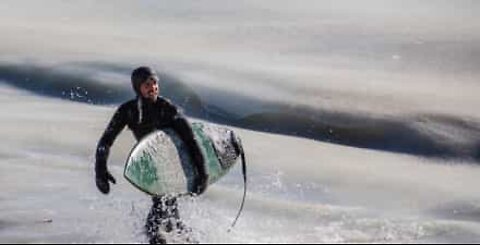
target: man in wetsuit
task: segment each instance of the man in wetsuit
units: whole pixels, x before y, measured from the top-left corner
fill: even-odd
[[[196,190],[194,194],[202,194],[206,189],[208,180],[203,157],[199,148],[194,139],[193,132],[187,120],[171,102],[159,96],[159,79],[154,70],[149,67],[139,67],[132,72],[131,80],[133,88],[138,97],[123,104],[118,108],[103,134],[97,146],[95,170],[96,174],[96,184],[99,190],[104,194],[108,194],[110,190],[109,182],[116,183],[115,179],[109,172],[107,168],[107,162],[110,148],[121,131],[127,126],[131,130],[138,141],[153,131],[166,128],[173,128],[185,143],[189,150],[199,176],[195,181]],[[180,220],[177,205],[177,199],[173,196],[155,196],[153,199],[153,205],[147,218],[146,229],[148,238],[150,243],[166,243],[165,237],[161,233],[174,231],[181,232],[186,229]]]

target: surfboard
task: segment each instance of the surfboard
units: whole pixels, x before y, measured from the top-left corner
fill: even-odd
[[[124,172],[124,176],[129,182],[140,190],[152,196],[158,196],[170,194],[175,195],[192,193],[194,189],[193,182],[197,174],[186,146],[177,134],[173,129],[165,129],[153,132],[141,140],[132,150],[126,162]],[[196,142],[199,146],[204,157],[210,185],[216,182],[228,172],[238,160],[240,154],[239,145],[241,148],[240,140],[233,131],[227,128],[211,124],[195,122],[191,124]]]

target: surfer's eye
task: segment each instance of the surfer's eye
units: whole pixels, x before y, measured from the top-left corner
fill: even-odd
[[[153,85],[156,85],[158,81],[157,82],[158,79],[157,78],[152,76],[152,77],[149,78],[149,82]]]
[[[148,81],[144,83],[146,87],[150,87],[155,86],[157,85],[157,81],[154,79],[149,79]]]

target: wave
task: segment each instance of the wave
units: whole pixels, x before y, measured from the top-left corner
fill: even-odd
[[[131,96],[131,92],[125,88],[110,85],[102,83],[94,78],[80,72],[70,73],[53,68],[22,64],[18,65],[14,64],[0,64],[0,79],[5,83],[18,88],[42,95],[75,101],[96,104],[109,104],[118,103]]]
[[[313,111],[307,108],[299,109],[292,111],[286,110],[274,113],[262,113],[246,117],[238,125],[253,129],[258,129],[268,132],[285,134],[333,143],[356,147],[410,154],[429,157],[472,160],[480,162],[480,123],[452,117],[433,115],[419,115],[402,118],[384,118],[352,114],[326,111],[321,112],[317,110]]]
[[[126,101],[134,97],[135,95],[129,82],[130,78],[131,66],[126,66],[97,62],[89,63],[69,63],[52,67],[33,64],[0,64],[0,80],[8,85],[35,93],[41,95],[73,101],[98,105],[115,105]],[[190,88],[177,79],[167,74],[162,74],[162,93],[167,94],[169,98],[193,116],[198,116],[205,113],[203,104],[199,96]]]
[[[231,91],[226,92],[215,88],[202,88],[210,97],[202,98],[196,90],[172,74],[162,73],[161,86],[162,94],[184,109],[187,115],[210,121],[258,131],[302,137],[320,141],[350,146],[430,157],[462,159],[480,162],[480,123],[472,119],[441,115],[412,115],[393,117],[384,117],[345,112],[330,111],[304,106],[263,101],[254,97],[236,94]],[[37,94],[91,104],[108,104],[115,105],[134,97],[129,81],[131,66],[96,62],[90,63],[71,63],[53,67],[30,64],[0,64],[0,80],[9,85],[32,92]],[[261,108],[261,112],[251,113],[241,117],[235,108],[225,108],[225,99],[250,108]],[[215,105],[207,102],[216,100]]]

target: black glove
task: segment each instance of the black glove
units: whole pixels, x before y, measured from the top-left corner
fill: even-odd
[[[207,188],[208,184],[208,175],[204,175],[200,176],[197,176],[194,180],[194,190],[193,194],[199,195],[205,192]]]
[[[96,184],[98,189],[104,194],[108,194],[110,191],[110,187],[109,182],[111,182],[116,185],[116,181],[114,177],[107,171],[103,172],[102,170],[103,173],[97,173],[96,176]]]

